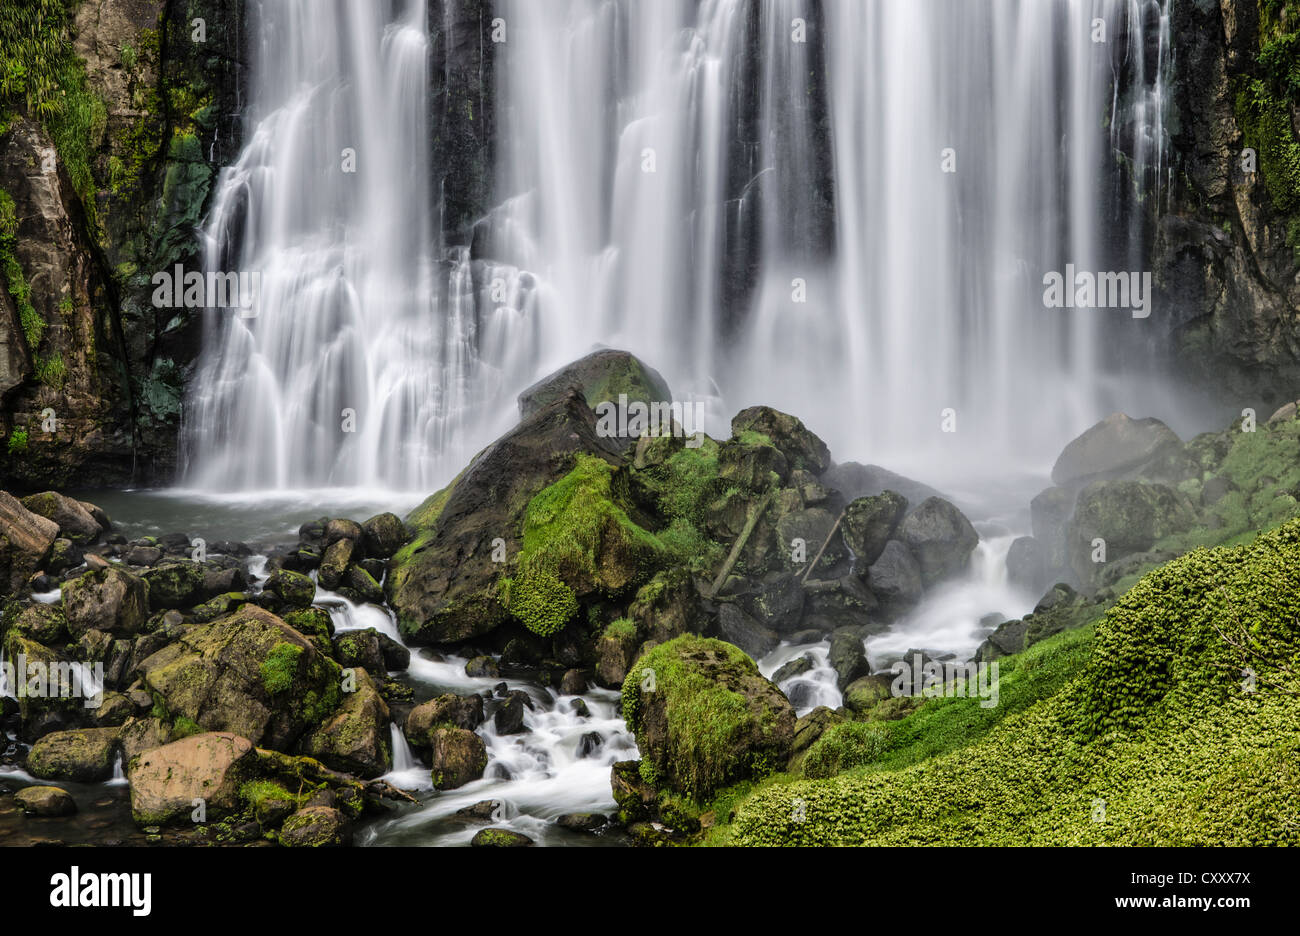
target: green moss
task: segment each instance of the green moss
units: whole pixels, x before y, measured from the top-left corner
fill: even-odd
[[[774,447],[773,441],[769,435],[753,430],[743,430],[736,436],[736,440],[745,445],[752,445]]]
[[[692,798],[703,799],[736,778],[736,774],[758,776],[768,773],[777,765],[762,763],[737,764],[734,741],[751,728],[755,716],[750,710],[744,695],[725,687],[724,680],[712,679],[691,663],[691,655],[712,654],[720,656],[726,668],[739,675],[758,674],[757,666],[742,650],[728,643],[687,634],[653,648],[630,667],[621,691],[623,718],[642,746],[641,776],[652,785],[661,782],[647,748],[642,713],[643,686],[649,670],[653,672],[653,693],[662,693],[667,722],[661,760],[674,766],[678,788]]]
[[[572,471],[534,496],[525,508],[522,545],[515,574],[502,581],[501,598],[503,606],[533,632],[545,636],[558,632],[576,615],[579,607],[574,586],[596,589],[612,596],[622,589],[649,575],[667,552],[659,538],[632,521],[622,503],[626,501],[625,492],[615,489],[616,469],[602,459],[580,454]],[[624,581],[631,569],[631,581]]]
[[[630,618],[620,618],[608,623],[602,635],[619,641],[636,639],[637,634],[637,626]]]
[[[24,454],[27,450],[29,440],[27,431],[24,429],[14,429],[9,438],[7,444],[7,450],[9,454],[14,455]]]
[[[776,781],[760,786],[738,807],[734,827],[711,838],[741,844],[1012,844],[1247,845],[1300,843],[1300,827],[1292,820],[1300,804],[1300,773],[1294,726],[1300,719],[1296,622],[1300,615],[1300,519],[1240,547],[1194,551],[1148,574],[1097,624],[1087,663],[1052,695],[1000,717],[982,737],[900,769],[886,763],[900,745],[900,723],[891,727],[891,750],[878,764],[826,780]],[[1030,658],[1058,672],[1040,690],[1060,680],[1081,631],[1062,634],[1020,657],[1026,676]],[[1248,665],[1257,675],[1256,691],[1244,691],[1241,670]],[[1000,693],[1005,701],[1009,686],[1004,675]]]
[[[810,778],[823,778],[833,776],[844,771],[874,763],[887,749],[890,742],[889,728],[884,724],[864,722],[844,722],[830,726],[809,748],[802,764],[803,773]]]
[[[175,720],[172,726],[172,740],[175,741],[193,735],[202,733],[202,727],[192,720],[184,716],[179,716]]]
[[[269,694],[275,695],[288,690],[292,685],[297,672],[303,649],[285,641],[276,645],[266,659],[259,665],[264,687]]]

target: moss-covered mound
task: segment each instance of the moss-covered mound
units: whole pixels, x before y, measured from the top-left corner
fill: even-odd
[[[780,690],[761,676],[755,663],[737,647],[721,641],[684,634],[651,650],[633,664],[622,687],[623,715],[642,752],[641,773],[646,780],[662,788],[702,799],[729,783],[782,769],[789,757],[795,724],[794,711]]]
[[[1195,551],[1150,573],[1099,622],[1088,663],[1057,694],[1003,718],[978,740],[899,770],[865,769],[826,780],[789,782],[761,788],[739,808],[730,839],[737,844],[1300,844],[1300,757],[1300,678],[1296,677],[1300,639],[1300,520],[1295,520],[1243,547]],[[1076,631],[1052,641],[1079,639]]]
[[[515,575],[502,582],[502,602],[506,609],[536,634],[547,636],[559,630],[578,613],[578,597],[594,594],[616,595],[650,576],[666,551],[662,541],[629,518],[625,476],[606,461],[595,456],[579,455],[573,471],[532,498],[526,508],[523,525],[523,543]]]

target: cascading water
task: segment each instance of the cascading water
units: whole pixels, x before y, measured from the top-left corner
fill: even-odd
[[[200,374],[186,414],[187,480],[196,487],[231,490],[353,485],[411,489],[427,483],[439,470],[441,453],[461,454],[461,430],[469,414],[465,368],[474,324],[455,276],[444,289],[435,263],[430,215],[426,11],[422,0],[401,4],[280,0],[255,7],[252,104],[247,117],[247,144],[236,165],[223,171],[205,232],[205,269],[257,273],[261,286],[247,313],[210,310]]]
[[[1127,310],[1044,309],[1042,277],[1049,270],[1098,269],[1111,147],[1123,146],[1141,176],[1161,176],[1168,0],[1095,0],[869,3],[858,0],[712,0],[645,3],[626,0],[503,0],[493,8],[509,30],[490,52],[496,77],[497,193],[474,249],[452,246],[434,263],[440,236],[431,225],[425,5],[286,1],[259,7],[246,150],[223,175],[207,227],[207,269],[260,271],[263,284],[251,316],[211,312],[202,371],[186,412],[189,482],[213,490],[359,485],[431,490],[512,419],[514,392],[599,344],[628,347],[666,375],[679,396],[723,394],[707,422],[717,432],[736,408],[761,401],[800,414],[842,458],[863,457],[905,468],[1021,458],[1040,464],[1110,405],[1098,387],[1101,324]],[[942,411],[952,408],[959,432],[939,432]],[[355,153],[355,172],[344,172],[345,150]]]

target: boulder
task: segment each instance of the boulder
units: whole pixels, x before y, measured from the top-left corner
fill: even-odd
[[[978,648],[974,657],[975,662],[990,662],[1001,657],[1018,653],[1024,649],[1026,632],[1028,625],[1022,620],[1003,621]]]
[[[829,727],[844,721],[844,715],[824,706],[818,706],[797,720],[791,749],[792,757],[796,757],[807,750]]]
[[[47,491],[22,498],[22,503],[27,509],[54,522],[58,527],[60,535],[79,545],[88,545],[96,540],[107,527],[100,524],[82,502],[53,491]]]
[[[647,638],[663,642],[685,632],[698,632],[700,625],[700,615],[697,591],[694,582],[686,569],[676,566],[658,573],[638,590],[634,599],[628,608],[628,616],[639,633],[647,634]],[[622,685],[622,676],[610,681],[608,685]],[[630,659],[623,663],[624,670]]]
[[[964,570],[979,540],[979,536],[963,513],[950,502],[936,497],[930,497],[903,519],[898,528],[898,540],[905,544],[916,559],[924,586],[929,587]]]
[[[799,419],[766,406],[755,406],[740,411],[731,421],[732,438],[741,441],[752,437],[745,434],[750,433],[765,437],[771,445],[783,454],[790,468],[808,471],[817,476],[830,467],[831,462],[829,448],[819,437],[807,429]]]
[[[79,577],[63,584],[61,598],[70,633],[76,638],[92,629],[113,633],[133,634],[142,629],[147,618],[149,604],[147,588],[143,579],[117,566],[89,570]]]
[[[265,585],[265,592],[269,592],[279,600],[279,607],[285,610],[305,610],[311,606],[315,598],[316,586],[309,576],[289,569],[281,568],[272,572]]]
[[[816,665],[814,658],[806,653],[800,656],[790,660],[778,667],[771,677],[772,681],[778,685],[802,675],[814,669]]]
[[[336,634],[333,640],[335,660],[343,667],[361,667],[378,674],[383,674],[386,670],[383,650],[379,638],[379,632],[373,628],[358,630],[348,630]]]
[[[19,790],[14,796],[15,801],[27,815],[46,817],[60,817],[72,815],[77,812],[77,806],[72,796],[60,788],[49,786],[30,786]]]
[[[773,630],[761,624],[746,614],[734,604],[725,603],[720,606],[718,616],[718,634],[725,641],[738,647],[754,659],[759,659],[776,648],[780,642],[779,635]]]
[[[279,843],[288,847],[338,847],[349,844],[349,822],[341,811],[329,806],[315,805],[305,807],[291,814],[284,822],[278,834]]]
[[[1158,419],[1133,419],[1122,413],[1114,413],[1090,428],[1066,445],[1053,466],[1051,476],[1054,484],[1080,486],[1096,480],[1139,477],[1146,470],[1159,466],[1182,451],[1183,445],[1177,435]]]
[[[533,840],[522,834],[513,830],[498,828],[489,828],[481,830],[474,835],[470,842],[470,847],[525,847],[534,845]]]
[[[1044,561],[1049,573],[1061,574],[1068,566],[1066,543],[1066,529],[1074,509],[1077,492],[1074,488],[1054,487],[1043,491],[1033,498],[1030,505],[1033,538],[1040,544]]]
[[[302,744],[302,752],[322,762],[328,767],[366,779],[377,778],[392,768],[392,756],[389,726],[390,712],[377,687],[365,669],[358,668],[354,671],[355,689],[351,692],[344,692],[341,706],[305,738]]]
[[[793,708],[780,690],[761,675],[753,661],[738,648],[717,640],[684,635],[652,649],[637,661],[623,687],[623,714],[642,754],[641,775],[659,787],[704,800],[720,788],[743,779],[760,777],[773,770],[782,769],[788,759],[796,721]],[[654,675],[648,680],[642,675],[646,670]]]
[[[367,556],[378,559],[387,559],[403,546],[408,538],[406,529],[400,518],[390,512],[375,515],[361,524],[363,549]]]
[[[844,512],[842,522],[843,537],[846,544],[853,553],[856,567],[864,570],[878,559],[907,511],[908,501],[902,495],[887,490],[880,494],[858,498],[849,503]]]
[[[432,732],[437,728],[449,726],[472,731],[484,722],[484,708],[482,696],[462,696],[446,693],[413,708],[407,718],[404,728],[404,733],[411,747],[425,756],[432,746]]]
[[[534,496],[572,471],[578,455],[594,453],[614,464],[622,463],[616,443],[596,435],[594,414],[581,397],[573,393],[534,411],[515,428],[479,454],[462,474],[442,491],[427,500],[406,518],[415,531],[414,539],[394,555],[385,587],[405,638],[418,643],[454,643],[488,634],[509,618],[500,593],[508,564],[493,562],[493,540],[504,538],[507,556],[518,556],[521,546],[517,531],[523,530],[525,509]]]
[[[860,630],[853,628],[843,628],[832,633],[828,658],[829,665],[836,671],[838,687],[843,691],[845,687],[857,679],[870,673],[870,667],[868,663]]]
[[[928,498],[941,496],[937,490],[876,465],[864,465],[854,462],[848,462],[830,467],[820,478],[821,483],[837,492],[844,504],[863,497],[879,495],[887,491],[895,492],[904,498],[909,504],[918,505]]]
[[[27,769],[33,776],[43,779],[57,779],[88,783],[106,780],[111,777],[118,746],[119,729],[111,727],[60,731],[45,735],[35,743],[28,754]]]
[[[611,769],[611,787],[612,795],[618,807],[618,820],[624,825],[648,817],[658,798],[655,788],[645,780],[642,774],[640,761],[630,760],[616,762]]]
[[[766,574],[759,580],[742,580],[745,587],[734,590],[736,602],[744,611],[763,625],[783,634],[796,630],[803,619],[806,595],[798,574],[791,572],[773,571]],[[734,592],[729,583],[723,592],[730,594]],[[669,639],[674,633],[661,639]]]
[[[505,699],[498,708],[494,716],[494,725],[498,735],[505,735],[522,733],[530,730],[526,727],[524,712],[534,708],[533,702],[527,693],[521,690],[511,690],[507,694]]]
[[[62,607],[56,604],[33,603],[24,605],[17,602],[11,602],[0,616],[0,631],[8,630],[48,646],[56,645],[67,638],[67,619]]]
[[[358,539],[339,538],[327,546],[323,554],[318,571],[318,580],[321,586],[333,590],[345,584],[345,576],[354,559],[359,558]]]
[[[843,688],[844,706],[851,711],[861,713],[866,711],[882,700],[891,698],[892,677],[886,674],[875,674],[860,676]]]
[[[777,484],[784,483],[789,474],[789,465],[784,455],[773,446],[766,444],[748,444],[737,441],[729,441],[719,446],[718,459],[719,479],[751,491],[763,491],[771,486],[774,479]]]
[[[890,540],[875,563],[867,571],[867,585],[880,604],[880,612],[886,619],[893,619],[907,612],[920,601],[923,589],[920,568],[907,546],[897,540]]]
[[[40,567],[59,534],[58,524],[29,510],[17,499],[6,492],[0,491],[0,586],[6,594],[17,594],[24,590],[29,579]]]
[[[622,685],[640,642],[636,625],[629,619],[620,619],[609,624],[595,643],[594,653],[596,662],[595,671],[596,683],[607,688],[616,688]]]
[[[239,789],[253,774],[256,761],[253,745],[248,739],[229,733],[208,733],[191,736],[137,755],[127,763],[133,817],[139,825],[159,825],[189,822],[196,799],[203,799],[209,821],[239,812],[243,805]]]
[[[872,631],[885,630],[886,623],[878,614],[880,602],[856,575],[846,574],[834,579],[811,580],[805,583],[807,598],[803,623],[824,632],[843,627],[867,628]]]
[[[340,668],[304,636],[267,611],[254,605],[245,605],[232,614],[201,627],[192,628],[142,662],[139,667],[148,690],[162,700],[171,714],[186,717],[208,731],[228,731],[264,746],[283,750],[333,712],[342,700]]]
[[[1197,522],[1197,512],[1185,496],[1176,490],[1161,484],[1150,484],[1137,481],[1099,481],[1089,485],[1081,491],[1067,531],[1067,548],[1070,567],[1081,582],[1092,586],[1099,582],[1104,563],[1093,561],[1095,550],[1094,541],[1099,539],[1105,542],[1105,562],[1112,562],[1133,554],[1147,551],[1161,538],[1191,529]]]
[[[628,352],[610,349],[605,349],[590,354],[549,375],[521,392],[518,397],[520,417],[524,420],[576,391],[591,409],[604,402],[618,403],[620,395],[625,395],[628,402],[655,403],[672,402],[672,394],[667,384],[659,374]]]
[[[816,564],[810,575],[819,578],[835,578],[848,570],[848,554],[836,523],[836,517],[823,508],[815,507],[784,513],[777,522],[776,529],[781,555],[787,569],[802,575],[815,560]],[[804,562],[796,561],[792,543],[797,539],[804,542]]]
[[[1046,586],[1050,579],[1051,569],[1048,565],[1041,545],[1035,537],[1023,536],[1015,539],[1009,547],[1006,559],[1006,564],[1008,579],[1011,585],[1036,593]]]
[[[467,729],[452,727],[440,727],[430,732],[430,755],[431,777],[434,787],[440,790],[454,789],[482,777],[488,761],[485,744],[477,734]]]
[[[192,561],[170,561],[145,570],[140,577],[148,586],[149,607],[151,611],[188,608],[206,600],[204,567]]]

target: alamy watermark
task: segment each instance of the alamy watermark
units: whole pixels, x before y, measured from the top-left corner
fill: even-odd
[[[1046,308],[1131,308],[1133,318],[1145,318],[1149,316],[1152,296],[1152,272],[1103,272],[1077,271],[1074,264],[1068,263],[1064,273],[1050,271],[1043,276],[1043,303]]]
[[[241,317],[256,317],[255,304],[261,284],[261,274],[257,271],[209,271],[205,274],[198,271],[186,272],[181,264],[176,264],[172,271],[157,271],[150,280],[153,286],[152,303],[156,308],[198,308],[239,309]]]
[[[685,437],[687,448],[697,448],[703,444],[704,402],[645,402],[638,400],[629,401],[627,394],[620,394],[617,402],[603,401],[594,407],[597,417],[596,434],[603,438],[637,438],[647,434],[654,437]]]
[[[103,700],[104,673],[102,661],[93,664],[65,661],[46,662],[28,660],[25,654],[19,653],[14,660],[4,660],[0,665],[0,679],[7,694],[19,699],[30,698],[48,699],[61,698],[81,698],[85,708],[99,708]]]

